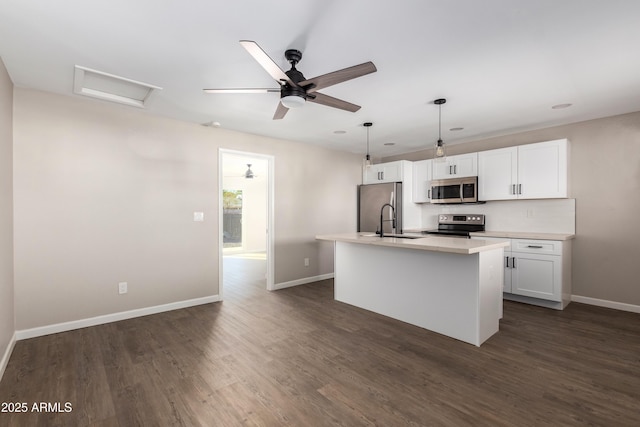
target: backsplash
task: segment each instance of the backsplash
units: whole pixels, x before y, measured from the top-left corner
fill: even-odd
[[[576,199],[544,199],[536,200],[489,201],[483,204],[437,205],[426,204],[422,205],[422,228],[427,229],[437,228],[438,215],[443,214],[484,214],[486,218],[486,231],[561,233],[576,234],[575,207]]]

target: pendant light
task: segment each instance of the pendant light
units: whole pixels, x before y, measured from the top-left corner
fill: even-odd
[[[367,122],[363,123],[363,126],[366,127],[367,133],[367,144],[366,155],[364,161],[364,167],[366,168],[370,168],[372,164],[372,163],[369,152],[369,129],[372,125],[372,123],[370,122]]]
[[[435,146],[435,158],[440,159],[444,159],[446,156],[445,147],[441,137],[441,108],[442,104],[446,103],[446,99],[442,98],[443,99],[437,99],[433,101],[439,108],[439,137],[437,142]]]

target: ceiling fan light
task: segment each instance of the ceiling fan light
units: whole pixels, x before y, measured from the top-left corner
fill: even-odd
[[[294,95],[289,95],[281,98],[281,104],[287,108],[291,109],[292,108],[299,108],[303,107],[305,103],[305,99],[302,97]]]
[[[248,179],[253,179],[255,175],[254,174],[252,170],[249,168],[251,168],[251,164],[247,164],[248,168],[246,172],[245,173],[245,178]]]

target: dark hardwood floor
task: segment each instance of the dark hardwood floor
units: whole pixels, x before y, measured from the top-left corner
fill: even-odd
[[[562,312],[506,301],[499,332],[479,348],[332,300],[332,280],[271,292],[264,290],[264,282],[248,260],[246,278],[225,286],[223,302],[36,338],[17,342],[0,387],[0,402],[33,402],[71,403],[71,413],[0,413],[0,426],[227,426],[246,425],[269,426],[393,426],[416,425],[443,426],[524,426],[553,425],[640,426],[640,315],[574,303]]]

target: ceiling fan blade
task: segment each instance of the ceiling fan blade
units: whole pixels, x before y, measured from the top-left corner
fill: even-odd
[[[284,118],[284,117],[287,113],[289,109],[283,105],[281,104],[283,103],[279,102],[277,108],[273,117],[273,120],[278,120]]]
[[[314,85],[306,91],[308,94],[324,88],[346,81],[366,75],[377,71],[377,69],[372,62],[368,62],[361,64],[315,77],[298,83],[299,86],[304,87],[310,85]]]
[[[308,95],[307,101],[316,103],[352,112],[358,111],[361,107],[343,100],[326,95],[318,92],[315,92],[309,96]]]
[[[202,89],[206,93],[264,93],[275,92],[279,92],[282,90],[279,88],[232,88],[228,89]]]
[[[248,52],[276,81],[280,83],[284,81],[294,86],[297,86],[286,74],[264,51],[255,41],[241,40],[240,43]]]

